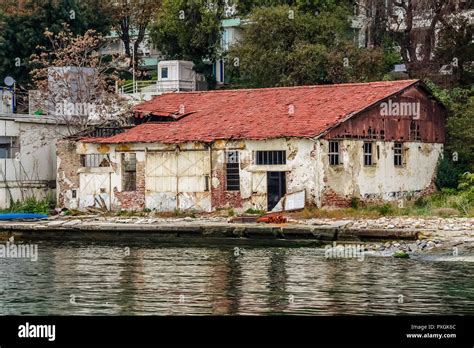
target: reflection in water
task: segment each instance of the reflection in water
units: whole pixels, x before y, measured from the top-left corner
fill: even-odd
[[[73,243],[45,243],[38,245],[39,258],[37,262],[19,259],[0,259],[0,315],[40,314],[184,315],[293,314],[327,315],[342,314],[474,314],[474,280],[470,275],[474,274],[474,264],[466,262],[427,262],[409,259],[367,258],[362,262],[355,259],[324,259],[324,249],[306,248],[245,248],[243,253],[236,255],[230,247],[212,248],[143,246],[130,247],[129,257],[124,246],[116,245],[88,245]]]

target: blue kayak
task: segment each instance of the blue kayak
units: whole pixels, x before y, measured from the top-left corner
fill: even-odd
[[[5,214],[0,213],[0,220],[5,220],[24,219],[41,219],[48,218],[48,215],[41,214],[27,213],[3,213]]]

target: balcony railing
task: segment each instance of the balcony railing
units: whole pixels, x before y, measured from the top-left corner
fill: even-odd
[[[116,89],[117,93],[123,94],[144,93],[148,93],[174,91],[191,91],[195,90],[195,82],[191,80],[167,80],[163,81],[153,80],[146,80],[142,81],[129,82],[121,86],[117,85]]]

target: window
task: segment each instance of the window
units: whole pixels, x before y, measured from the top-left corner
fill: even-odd
[[[162,67],[161,70],[161,78],[164,79],[168,78],[168,67]]]
[[[226,154],[226,190],[231,191],[240,191],[240,185],[239,162],[239,151],[227,151]]]
[[[365,142],[363,146],[364,152],[364,165],[366,166],[370,166],[374,164],[373,161],[373,143],[369,142]]]
[[[403,148],[402,143],[396,142],[394,145],[394,165],[397,166],[402,166],[403,164]]]
[[[81,163],[82,167],[106,167],[110,166],[110,163],[108,155],[100,154],[87,154],[85,155],[81,155]]]
[[[122,156],[122,181],[123,191],[136,191],[136,153],[123,153]]]
[[[17,137],[4,136],[0,136],[0,159],[6,159],[15,158],[17,152],[18,154],[20,150],[19,143],[19,138]]]
[[[420,125],[414,121],[411,121],[410,126],[410,140],[420,141],[421,139],[420,129]]]
[[[259,165],[282,165],[286,164],[286,151],[256,151],[256,164]]]
[[[340,160],[339,147],[339,142],[337,141],[329,141],[329,154],[328,152],[329,158],[329,164],[332,165],[337,165],[341,164]]]

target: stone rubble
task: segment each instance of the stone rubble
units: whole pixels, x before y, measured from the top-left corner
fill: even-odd
[[[474,218],[452,218],[430,217],[383,217],[376,219],[343,219],[343,221],[347,221],[350,223],[346,227],[365,229],[411,229],[434,230],[457,231],[474,230]],[[335,221],[332,219],[312,219],[300,220],[290,219],[290,222],[307,224],[312,225],[319,225],[330,224]]]

